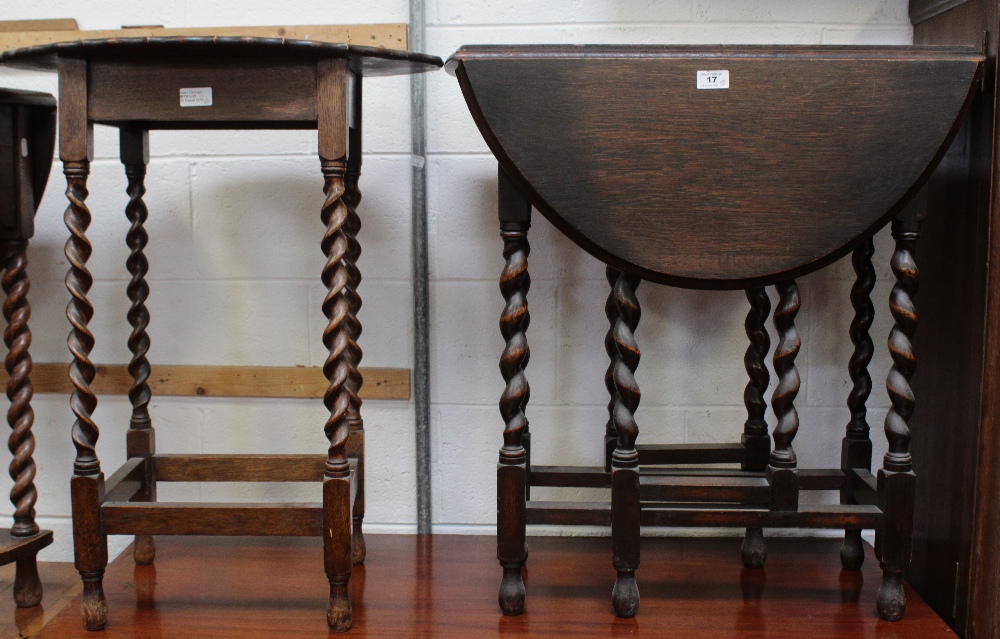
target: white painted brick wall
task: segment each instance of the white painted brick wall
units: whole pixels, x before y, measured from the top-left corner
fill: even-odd
[[[152,359],[154,363],[318,365],[323,361],[318,207],[322,201],[314,132],[175,132],[153,132],[148,184]],[[495,405],[503,384],[496,363],[503,344],[496,325],[502,305],[496,279],[503,264],[495,219],[496,166],[471,119],[454,78],[442,72],[428,76],[428,176],[431,255],[433,513],[436,531],[491,531],[495,516],[495,461],[502,425]],[[906,0],[551,0],[427,0],[427,52],[446,57],[466,43],[910,43]],[[604,268],[536,215],[532,234],[530,408],[535,460],[540,463],[600,463],[605,419]],[[644,394],[638,413],[642,442],[732,441],[741,430],[745,302],[741,294],[671,290],[646,283],[639,290],[644,314],[638,333],[644,356],[637,375]],[[374,366],[412,366],[408,79],[388,78],[366,82],[361,257],[365,363]],[[836,466],[846,412],[850,269],[848,259],[801,281],[804,305],[798,323],[804,342],[799,361],[803,384],[797,404],[803,423],[796,445],[802,467]],[[114,28],[122,24],[197,26],[407,21],[405,0],[268,2],[44,0],[5,7],[5,19],[76,17],[83,29]],[[160,451],[169,452],[313,452],[324,450],[323,407],[315,401],[155,398],[151,406]],[[124,185],[114,130],[98,127],[91,185],[95,319],[95,362],[127,362]],[[365,404],[369,462],[369,530],[413,530],[416,515],[412,402],[371,402]],[[35,361],[66,361],[64,180],[56,164],[37,222],[38,231],[30,249]],[[66,397],[38,396],[35,401],[40,520],[58,534],[43,559],[70,559],[68,481],[73,455]],[[163,499],[318,499],[315,485],[184,485],[162,485]],[[128,407],[126,398],[102,398],[95,416],[103,431],[98,450],[107,470],[123,460]],[[877,344],[871,422],[877,435],[888,402],[884,391],[887,283],[880,283],[874,294],[880,314],[872,334]],[[0,69],[0,85],[57,92],[53,75]],[[885,278],[891,245],[880,235],[876,259]],[[12,506],[0,499],[0,517],[10,516]],[[1,478],[0,493],[10,491],[10,480]]]

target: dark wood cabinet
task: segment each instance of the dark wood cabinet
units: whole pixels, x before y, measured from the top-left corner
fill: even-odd
[[[914,468],[918,477],[912,560],[906,579],[959,634],[970,639],[1000,638],[1000,410],[1000,239],[998,193],[996,78],[998,0],[911,0],[915,45],[985,45],[990,63],[969,116],[951,148],[928,184],[928,214],[919,252],[922,290],[916,301],[921,325],[914,342],[921,361],[912,382],[918,405],[912,419]]]

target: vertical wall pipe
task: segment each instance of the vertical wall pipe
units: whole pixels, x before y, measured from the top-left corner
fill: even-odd
[[[418,535],[431,534],[430,400],[428,235],[426,188],[426,164],[425,75],[417,73],[410,76],[411,86],[412,218],[412,238],[414,326],[414,364],[413,387],[415,415],[417,513]],[[425,24],[423,0],[409,0],[408,48],[412,51],[423,52],[424,46]]]

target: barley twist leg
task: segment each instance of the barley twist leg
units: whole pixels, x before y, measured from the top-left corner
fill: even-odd
[[[146,191],[144,182],[148,157],[148,135],[147,131],[123,128],[120,133],[121,155],[128,183],[126,189],[129,199],[124,212],[131,225],[126,235],[126,243],[130,251],[125,266],[132,277],[125,290],[131,304],[126,317],[132,329],[127,342],[132,357],[127,368],[133,381],[128,394],[132,409],[127,440],[127,457],[143,457],[147,459],[144,485],[135,498],[136,501],[156,501],[156,490],[152,469],[151,458],[155,451],[155,437],[149,412],[151,392],[148,382],[151,370],[147,355],[151,344],[147,331],[151,317],[145,304],[150,292],[146,278],[148,262],[144,253],[148,238],[144,225],[149,215],[143,197]],[[133,548],[134,561],[140,565],[149,565],[155,560],[155,545],[151,535],[136,535]]]
[[[530,353],[527,341],[528,308],[527,297],[529,285],[528,256],[530,249],[527,238],[529,224],[525,222],[507,222],[502,225],[504,266],[500,279],[500,290],[506,302],[499,323],[505,346],[500,362],[500,370],[505,383],[499,406],[504,423],[503,446],[499,452],[498,477],[498,559],[504,571],[498,598],[500,608],[504,615],[518,615],[524,611],[525,591],[521,571],[528,554],[525,538],[525,520],[527,476],[527,453],[522,442],[528,423],[525,412],[529,396],[529,387],[525,372]]]
[[[95,448],[100,432],[92,417],[98,399],[90,387],[95,375],[95,368],[89,357],[95,340],[87,325],[93,316],[93,307],[87,295],[94,281],[86,265],[93,249],[85,234],[93,216],[84,202],[88,194],[86,184],[89,173],[89,161],[64,162],[69,205],[63,218],[71,235],[64,250],[70,266],[65,282],[72,297],[66,311],[71,327],[68,344],[72,357],[69,373],[74,390],[70,401],[75,421],[71,432],[76,454],[72,480],[75,563],[83,581],[82,609],[85,627],[89,630],[101,630],[107,625],[107,604],[103,589],[103,577],[107,562],[107,541],[101,525],[100,505],[103,499],[104,482]]]
[[[853,252],[852,261],[856,277],[851,293],[851,302],[855,313],[849,332],[854,348],[848,367],[852,387],[847,403],[851,415],[842,444],[841,467],[848,480],[848,486],[841,490],[841,504],[855,504],[849,487],[854,477],[854,469],[871,470],[872,447],[866,404],[872,389],[872,381],[867,369],[874,353],[874,345],[869,333],[874,319],[874,307],[870,298],[876,282],[876,274],[872,261],[874,250],[874,241],[870,237]],[[840,553],[842,565],[845,569],[856,570],[862,567],[865,555],[860,529],[846,529]]]
[[[744,450],[743,470],[762,471],[766,469],[771,444],[765,419],[767,404],[764,398],[769,382],[769,374],[764,361],[770,351],[770,340],[765,324],[770,312],[771,304],[765,288],[754,288],[745,290],[750,306],[745,322],[745,330],[750,342],[745,354],[744,363],[749,379],[744,391],[744,401],[748,415],[741,440]],[[761,568],[765,564],[767,549],[762,528],[747,528],[741,548],[741,558],[746,568]]]
[[[343,200],[347,208],[348,215],[343,227],[347,242],[347,251],[344,258],[344,265],[347,271],[347,285],[344,292],[349,304],[349,312],[345,319],[350,336],[347,353],[351,363],[348,385],[351,396],[351,403],[348,413],[348,419],[351,436],[357,443],[353,454],[357,454],[356,469],[357,490],[352,513],[352,561],[355,566],[365,564],[366,546],[362,530],[365,511],[365,482],[364,425],[361,413],[362,400],[358,397],[363,381],[359,368],[363,353],[358,343],[363,328],[357,317],[363,301],[358,291],[362,278],[357,263],[362,251],[357,235],[361,228],[361,219],[357,211],[362,196],[358,185],[360,176],[360,148],[356,152],[352,145],[352,152],[348,162]]]
[[[613,411],[618,443],[612,457],[612,546],[613,564],[618,574],[612,592],[612,603],[616,616],[627,618],[636,616],[639,605],[639,592],[635,575],[639,562],[640,527],[639,474],[638,454],[635,447],[639,429],[634,416],[640,400],[640,390],[634,376],[640,359],[640,351],[634,335],[640,319],[641,311],[635,292],[640,281],[638,277],[621,271],[614,286],[614,292],[618,315],[613,329],[616,354],[613,376],[617,398]]]
[[[769,456],[768,477],[771,488],[771,501],[770,506],[771,510],[797,511],[799,487],[796,456],[792,444],[800,422],[793,402],[800,388],[800,378],[794,361],[802,345],[794,321],[801,305],[798,287],[792,280],[776,285],[780,300],[774,311],[774,324],[780,338],[773,357],[774,369],[779,381],[772,395],[772,408],[777,419],[777,424],[772,434],[774,447]]]
[[[328,612],[328,626],[335,631],[346,631],[353,625],[352,610],[347,588],[351,573],[351,521],[350,490],[351,472],[346,450],[350,427],[348,419],[352,400],[350,381],[352,375],[350,355],[350,304],[347,292],[349,274],[344,261],[348,251],[348,240],[344,228],[348,218],[348,209],[343,199],[345,191],[344,178],[345,166],[343,161],[322,160],[326,198],[322,210],[322,221],[327,226],[321,245],[327,260],[321,278],[328,291],[322,306],[328,322],[323,334],[323,342],[329,353],[322,370],[330,383],[324,397],[324,403],[330,414],[324,430],[329,442],[328,456],[324,475],[324,529],[329,536],[324,545],[326,570],[330,585],[330,600]]]
[[[3,311],[7,324],[4,334],[4,341],[8,349],[4,364],[9,379],[6,390],[10,405],[6,418],[12,430],[8,442],[12,457],[9,469],[13,484],[10,496],[15,509],[13,525],[10,532],[13,537],[29,537],[39,533],[34,508],[38,495],[34,484],[36,469],[33,459],[35,444],[31,429],[35,420],[31,404],[33,390],[30,378],[32,362],[29,352],[31,337],[29,322],[31,310],[27,299],[30,283],[27,274],[27,240],[7,242],[2,250],[6,257],[2,277],[2,286],[5,296]],[[22,609],[39,605],[42,597],[42,585],[38,575],[36,553],[17,558],[13,588],[15,604]]]
[[[914,395],[909,383],[916,368],[916,360],[912,343],[917,327],[917,318],[914,301],[918,285],[918,271],[914,255],[919,228],[919,222],[896,220],[892,226],[895,248],[891,263],[896,282],[890,295],[890,309],[895,322],[888,341],[893,364],[887,378],[887,388],[892,405],[885,418],[885,432],[889,446],[877,479],[879,500],[883,513],[883,523],[876,533],[875,551],[883,570],[883,579],[876,599],[880,617],[890,622],[901,619],[905,611],[906,601],[902,575],[910,561],[912,528],[915,493],[915,476],[912,469],[912,459],[908,449],[911,436],[908,423],[915,407]]]
[[[608,321],[609,327],[604,340],[605,349],[609,359],[609,364],[605,373],[604,382],[610,398],[607,406],[608,416],[605,433],[605,471],[610,473],[612,456],[617,444],[618,436],[614,421],[614,408],[618,400],[614,379],[614,372],[617,356],[617,349],[614,337],[614,328],[619,316],[614,289],[616,283],[621,273],[618,269],[608,265],[605,273],[610,289],[605,305],[605,314]]]

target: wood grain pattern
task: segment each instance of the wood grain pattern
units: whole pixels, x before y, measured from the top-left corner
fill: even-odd
[[[297,123],[304,127],[317,120],[316,95],[316,64],[297,60],[219,59],[210,60],[157,58],[142,60],[116,58],[111,60],[95,59],[89,62],[88,117],[91,121],[110,124],[139,120],[152,120],[163,123],[236,122],[250,118],[256,128],[264,128],[279,122]],[[182,88],[207,87],[212,89],[212,106],[200,107],[183,107],[179,97]],[[247,109],[246,96],[252,93],[254,97],[253,109]]]
[[[912,422],[915,434],[912,450],[915,471],[922,477],[934,476],[935,482],[918,481],[914,528],[914,560],[906,577],[958,633],[970,639],[1000,637],[1000,614],[995,603],[1000,597],[1000,464],[1000,403],[1000,335],[998,331],[1000,277],[996,217],[1000,207],[996,185],[1000,169],[994,150],[1000,137],[995,72],[989,73],[985,91],[975,103],[967,123],[940,170],[929,185],[929,215],[924,224],[921,246],[921,294],[916,302],[921,324],[913,345],[921,357],[920,371],[913,379],[913,390],[921,400]],[[984,31],[991,33],[986,45],[991,59],[995,61],[1000,8],[997,0],[972,0],[915,27],[914,40],[927,44],[982,43]]]
[[[359,307],[356,233],[361,223],[351,209],[360,199],[357,182],[360,165],[360,76],[417,73],[441,67],[441,59],[417,53],[353,45],[280,39],[188,36],[86,40],[38,46],[0,54],[0,62],[31,69],[58,69],[63,102],[61,150],[70,204],[64,218],[71,235],[65,250],[71,268],[65,282],[73,297],[66,314],[74,330],[70,333],[73,433],[77,454],[72,482],[75,563],[83,582],[82,612],[85,628],[99,631],[107,626],[108,609],[101,582],[107,561],[107,534],[135,534],[134,557],[137,565],[151,565],[157,552],[151,535],[321,535],[324,542],[324,564],[330,587],[328,625],[335,632],[351,628],[351,604],[347,592],[353,564],[365,561],[362,535],[364,434],[360,412],[363,375],[357,368],[362,353],[354,341],[362,332],[355,313]],[[255,368],[200,367],[211,379],[172,376],[148,364],[146,257],[144,180],[148,158],[148,130],[155,128],[228,129],[317,128],[325,197],[320,216],[327,230],[319,243],[327,259],[321,275],[327,291],[322,307],[327,320],[322,339],[329,353],[322,369],[285,369],[274,375],[257,375]],[[162,386],[193,383],[183,394],[241,396],[249,386],[264,385],[251,396],[321,396],[329,414],[324,430],[330,445],[322,466],[323,504],[165,504],[156,502],[157,469],[153,428],[147,409],[151,396],[170,394]],[[92,416],[97,404],[97,368],[89,358],[95,339],[88,326],[95,309],[86,296],[94,281],[86,265],[93,250],[86,235],[92,216],[85,203],[95,121],[121,127],[121,156],[128,179],[128,299],[130,364],[110,371],[117,387],[128,393],[133,408],[127,439],[128,462],[105,485],[95,447],[100,432]],[[159,458],[164,476],[176,481],[305,481],[317,479],[313,457],[233,456]],[[363,386],[377,396],[384,385],[375,380]],[[200,100],[186,100],[185,89],[200,89]],[[349,102],[351,84],[359,88],[355,103]]]
[[[70,21],[13,21],[6,23],[0,22],[0,51],[73,40],[116,38],[147,36],[211,36],[281,38],[352,44],[405,50],[407,46],[407,24],[401,23],[341,25],[304,25],[232,27],[172,28],[132,28],[116,30],[88,30],[65,33]],[[4,23],[12,27],[5,30]],[[48,27],[43,29],[33,28],[37,26]],[[50,26],[44,24],[55,22]]]
[[[323,506],[319,503],[180,503],[115,502],[106,504],[101,508],[106,534],[167,535],[288,536],[322,536]]]
[[[486,46],[461,48],[450,60],[473,116],[493,153],[517,186],[560,230],[600,260],[653,281],[697,288],[744,288],[769,284],[817,269],[839,258],[866,234],[882,225],[917,192],[949,144],[974,93],[982,59],[978,51],[897,47],[635,47]],[[708,65],[731,72],[730,90],[696,90],[696,73]],[[553,146],[559,147],[560,170],[552,171]],[[746,113],[759,114],[753,127],[746,126]],[[781,228],[782,243],[773,242],[775,228]],[[748,210],[758,218],[748,224]]]
[[[945,625],[915,596],[907,618],[895,625],[878,622],[870,606],[878,580],[874,560],[861,573],[841,573],[834,540],[774,540],[767,571],[745,571],[733,558],[739,551],[739,539],[644,539],[644,574],[658,576],[644,584],[643,614],[635,620],[615,619],[605,601],[614,576],[606,565],[607,539],[532,537],[531,600],[524,616],[500,617],[494,598],[494,540],[488,536],[423,536],[371,535],[369,564],[353,578],[350,589],[354,607],[354,637],[451,639],[517,637],[531,639],[561,636],[588,639],[625,636],[772,639],[807,637],[814,639],[955,639]],[[135,567],[125,553],[109,569],[107,583],[112,618],[106,633],[108,639],[160,639],[166,637],[209,637],[213,639],[326,638],[330,635],[323,618],[328,584],[318,565],[322,554],[319,539],[163,538],[157,566]],[[91,639],[80,629],[77,605],[70,605],[41,633],[40,639]]]
[[[0,21],[0,34],[6,34],[20,32],[57,31],[75,31],[79,29],[77,21],[72,18],[67,18],[63,19],[14,20],[8,20]]]
[[[35,554],[52,543],[52,531],[43,530],[29,536],[13,536],[8,529],[0,529],[0,566],[12,563],[23,556]]]
[[[335,161],[347,161],[349,142],[347,131],[349,127],[348,113],[355,106],[349,103],[349,94],[348,85],[351,80],[348,66],[344,60],[323,60],[311,70],[311,78],[305,88],[312,96],[313,108],[324,125],[319,127],[319,154],[321,159]]]
[[[16,563],[12,593],[17,608],[35,608],[42,601],[44,592],[37,568],[37,552],[52,542],[52,532],[40,530],[35,518],[35,509],[38,493],[35,486],[36,466],[33,459],[35,440],[32,431],[34,416],[31,404],[33,393],[31,378],[32,363],[29,351],[31,336],[29,325],[31,310],[27,296],[30,286],[27,270],[28,239],[33,235],[35,213],[51,167],[55,129],[55,103],[51,95],[3,89],[0,93],[0,268],[2,272],[3,314],[6,324],[2,337],[7,350],[4,362],[6,396],[10,402],[6,420],[11,429],[7,444],[10,453],[9,474],[13,482],[10,491],[10,500],[13,505],[13,524],[10,529],[0,530],[0,564]]]
[[[86,61],[78,58],[68,58],[58,61],[59,78],[59,157],[64,163],[64,174],[66,169],[65,162],[89,162],[93,157],[93,126],[86,121],[87,105],[87,68]],[[75,174],[82,171],[89,172],[89,166],[73,167],[73,178],[81,177]],[[90,174],[85,172],[82,176],[85,186],[86,176]]]
[[[762,477],[688,477],[641,475],[639,482],[640,500],[658,502],[732,502],[755,506],[765,506],[769,503],[770,491],[767,479]]]
[[[313,398],[323,397],[327,384],[320,368],[310,367],[202,366],[198,365],[154,365],[149,383],[153,396],[260,397]],[[360,392],[362,399],[405,400],[410,399],[410,369],[361,368],[365,383]],[[67,373],[67,364],[35,363],[32,378],[36,393],[69,393],[72,389]],[[127,395],[132,385],[132,379],[125,365],[98,365],[92,388],[99,394]],[[0,373],[0,383],[6,383],[5,373]]]
[[[285,59],[316,62],[321,58],[349,58],[354,73],[370,76],[380,76],[419,73],[435,70],[443,65],[439,57],[400,50],[340,43],[278,38],[218,36],[167,36],[129,37],[77,40],[44,44],[0,52],[0,63],[14,67],[36,70],[56,70],[60,59],[77,58],[84,60],[92,58],[174,58],[178,60],[194,57],[217,60],[234,57],[246,60],[253,58],[263,62]],[[248,101],[246,109],[251,110],[252,101]]]
[[[31,238],[34,228],[33,220],[50,172],[55,138],[55,99],[48,93],[0,88],[0,240],[21,240]]]
[[[846,446],[842,467],[801,481],[792,444],[800,422],[793,403],[801,383],[794,362],[801,344],[793,321],[801,303],[794,277],[820,268],[854,248],[858,281],[851,299],[858,315],[851,330],[853,344],[850,440],[867,440],[866,405],[871,385],[866,370],[871,353],[872,234],[895,216],[894,230],[919,218],[916,197],[955,135],[978,87],[983,57],[976,49],[903,47],[768,47],[564,46],[464,46],[450,60],[473,117],[499,164],[499,207],[507,264],[500,283],[507,305],[500,325],[507,343],[500,369],[507,387],[500,404],[506,427],[498,477],[498,557],[504,570],[499,607],[508,616],[523,613],[525,587],[521,580],[524,523],[612,525],[612,561],[617,573],[611,601],[617,616],[631,619],[638,611],[639,526],[746,527],[742,556],[747,568],[762,568],[766,551],[762,527],[843,527],[847,532],[843,566],[855,570],[863,559],[860,528],[876,528],[876,550],[885,574],[876,605],[883,620],[899,621],[905,606],[902,573],[908,563],[914,480],[905,450],[909,440],[911,345],[915,316],[910,302],[916,282],[909,229],[891,264],[898,280],[890,306],[897,325],[889,341],[895,363],[888,385],[893,404],[886,428],[890,451],[874,485],[861,447]],[[514,287],[515,277],[527,279],[526,251],[512,251],[512,240],[526,238],[528,215],[511,215],[509,202],[531,202],[568,237],[606,263],[613,294],[604,308],[612,328],[604,342],[612,364],[606,377],[614,433],[605,427],[605,475],[612,442],[610,478],[593,469],[540,467],[537,484],[533,478],[520,437],[526,432],[526,284]],[[634,378],[640,350],[633,336],[640,313],[634,290],[641,279],[694,288],[746,288],[752,305],[746,325],[752,346],[745,361],[751,380],[745,396],[749,419],[741,444],[636,447],[639,391]],[[780,299],[774,312],[776,388],[771,398],[777,424],[768,454],[764,413],[767,295],[762,286],[775,283]],[[528,485],[611,488],[611,503],[524,502]],[[651,465],[740,463],[745,474],[673,475]],[[801,490],[842,490],[842,505],[798,507]],[[730,83],[721,91],[700,91],[696,81],[702,69],[726,69]],[[747,127],[747,114],[763,114]]]
[[[235,455],[213,454],[189,455],[159,455],[153,456],[154,475],[157,481],[176,482],[212,482],[235,481],[264,482],[317,482],[322,480],[326,455],[284,455],[272,454]]]

